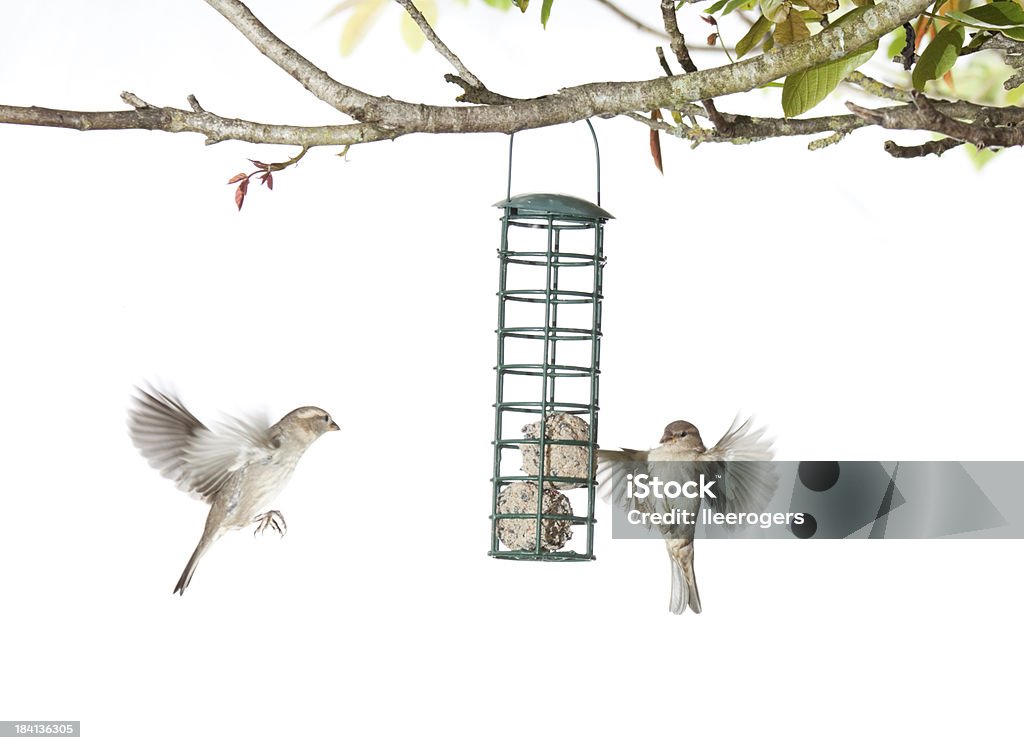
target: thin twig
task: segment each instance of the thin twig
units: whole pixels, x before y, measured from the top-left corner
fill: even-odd
[[[951,138],[945,138],[926,142],[915,146],[901,146],[892,141],[887,141],[884,145],[884,150],[895,158],[917,158],[934,154],[939,157],[948,150],[964,145],[964,142]]]
[[[301,151],[296,156],[282,162],[271,163],[266,165],[266,171],[272,172],[276,171],[280,171],[296,164],[309,152],[309,146],[302,146]]]
[[[444,78],[447,82],[456,84],[463,89],[463,93],[456,97],[456,101],[466,103],[486,105],[509,105],[523,100],[511,97],[491,91],[485,87],[478,87],[474,86],[456,74],[445,74]]]
[[[685,38],[678,25],[674,0],[661,0],[660,5],[663,16],[663,20],[670,43],[671,48],[683,70],[687,73],[696,73],[697,69],[691,58],[685,42]]]
[[[137,109],[144,109],[151,108],[149,104],[136,95],[127,91],[121,92],[121,99],[128,105]]]
[[[408,14],[437,52],[449,62],[464,81],[474,88],[487,90],[484,84],[465,66],[457,55],[442,41],[422,14],[410,0],[395,0]]]
[[[877,97],[904,103],[908,103],[912,101],[911,96],[909,91],[899,89],[889,86],[866,75],[858,71],[853,71],[847,75],[844,80],[848,83],[856,85],[864,91]]]
[[[825,137],[811,141],[807,145],[808,150],[812,151],[819,150],[839,143],[849,132],[837,131]]]
[[[686,45],[684,36],[679,28],[676,13],[674,0],[661,0],[660,6],[662,11],[664,26],[670,40],[670,45],[679,63],[686,73],[691,74],[697,73],[697,66],[693,63]],[[715,128],[724,133],[728,133],[730,126],[718,111],[711,98],[703,98],[701,102]]]
[[[931,100],[919,92],[913,92],[913,106],[906,106],[884,110],[871,110],[849,102],[845,105],[856,115],[868,122],[888,129],[911,130],[927,130],[959,140],[971,143],[980,149],[996,146],[1007,147],[1024,145],[1024,119],[999,123],[993,115],[986,114],[971,123],[963,122],[939,110]],[[994,108],[1002,114],[1018,108]]]
[[[659,63],[667,76],[672,76],[674,74],[669,65],[663,50],[662,46],[656,46],[656,53],[659,59]]]

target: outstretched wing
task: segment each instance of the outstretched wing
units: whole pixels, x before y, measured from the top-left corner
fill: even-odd
[[[185,407],[176,396],[153,389],[149,391],[138,389],[129,412],[129,432],[133,442],[150,464],[184,491],[192,493],[208,502],[224,484],[232,472],[251,462],[268,458],[273,450],[266,425],[235,419],[218,427],[217,432],[208,428]]]
[[[722,477],[718,485],[718,499],[712,503],[717,510],[727,513],[759,513],[767,506],[775,492],[778,482],[777,474],[771,462],[773,458],[772,441],[766,437],[764,428],[753,430],[750,418],[740,424],[738,417],[715,446],[700,456],[698,460],[713,462]]]
[[[642,512],[652,512],[656,509],[650,502],[627,497],[627,475],[641,473],[646,470],[648,459],[648,451],[629,449],[619,450],[597,450],[598,466],[596,477],[598,482],[597,497],[606,502],[611,502],[626,511],[636,509]]]

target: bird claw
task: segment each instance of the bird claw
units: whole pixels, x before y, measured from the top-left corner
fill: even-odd
[[[287,525],[283,516],[279,511],[271,510],[254,518],[258,525],[254,531],[254,537],[257,533],[264,534],[268,529],[272,529],[282,537],[287,533]]]

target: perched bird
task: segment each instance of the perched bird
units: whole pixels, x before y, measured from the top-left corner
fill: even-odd
[[[696,613],[702,612],[693,566],[693,541],[697,515],[702,498],[681,496],[670,503],[650,493],[647,497],[629,496],[627,476],[645,474],[665,482],[695,482],[691,489],[699,487],[701,474],[714,479],[713,498],[705,498],[717,511],[741,513],[758,512],[766,506],[775,490],[778,481],[774,470],[768,463],[772,458],[771,441],[763,437],[764,429],[752,431],[749,419],[741,424],[736,421],[712,449],[706,449],[697,428],[689,422],[680,420],[666,425],[658,446],[646,451],[629,449],[598,451],[600,493],[627,510],[664,513],[677,509],[688,513],[691,523],[658,523],[659,530],[665,538],[672,568],[671,613],[682,614],[688,607]]]
[[[173,395],[151,388],[151,392],[138,388],[129,411],[128,427],[132,441],[149,463],[183,490],[207,502],[210,507],[203,534],[173,592],[181,595],[189,584],[199,560],[214,542],[227,531],[258,523],[257,532],[272,528],[283,536],[287,529],[280,511],[268,509],[287,483],[304,451],[321,435],[340,429],[327,412],[317,407],[308,406],[295,409],[273,425],[233,418],[211,430],[201,422]]]

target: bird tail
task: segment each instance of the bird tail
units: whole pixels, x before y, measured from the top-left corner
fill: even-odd
[[[698,615],[701,611],[701,605],[694,572],[693,559],[693,549],[692,540],[683,542],[675,541],[669,541],[669,552],[672,571],[672,587],[670,603],[670,611],[674,614],[683,614],[688,607]]]
[[[200,541],[188,562],[181,576],[178,581],[173,593],[183,595],[184,591],[188,586],[200,559],[205,552],[208,546],[205,538]]]

